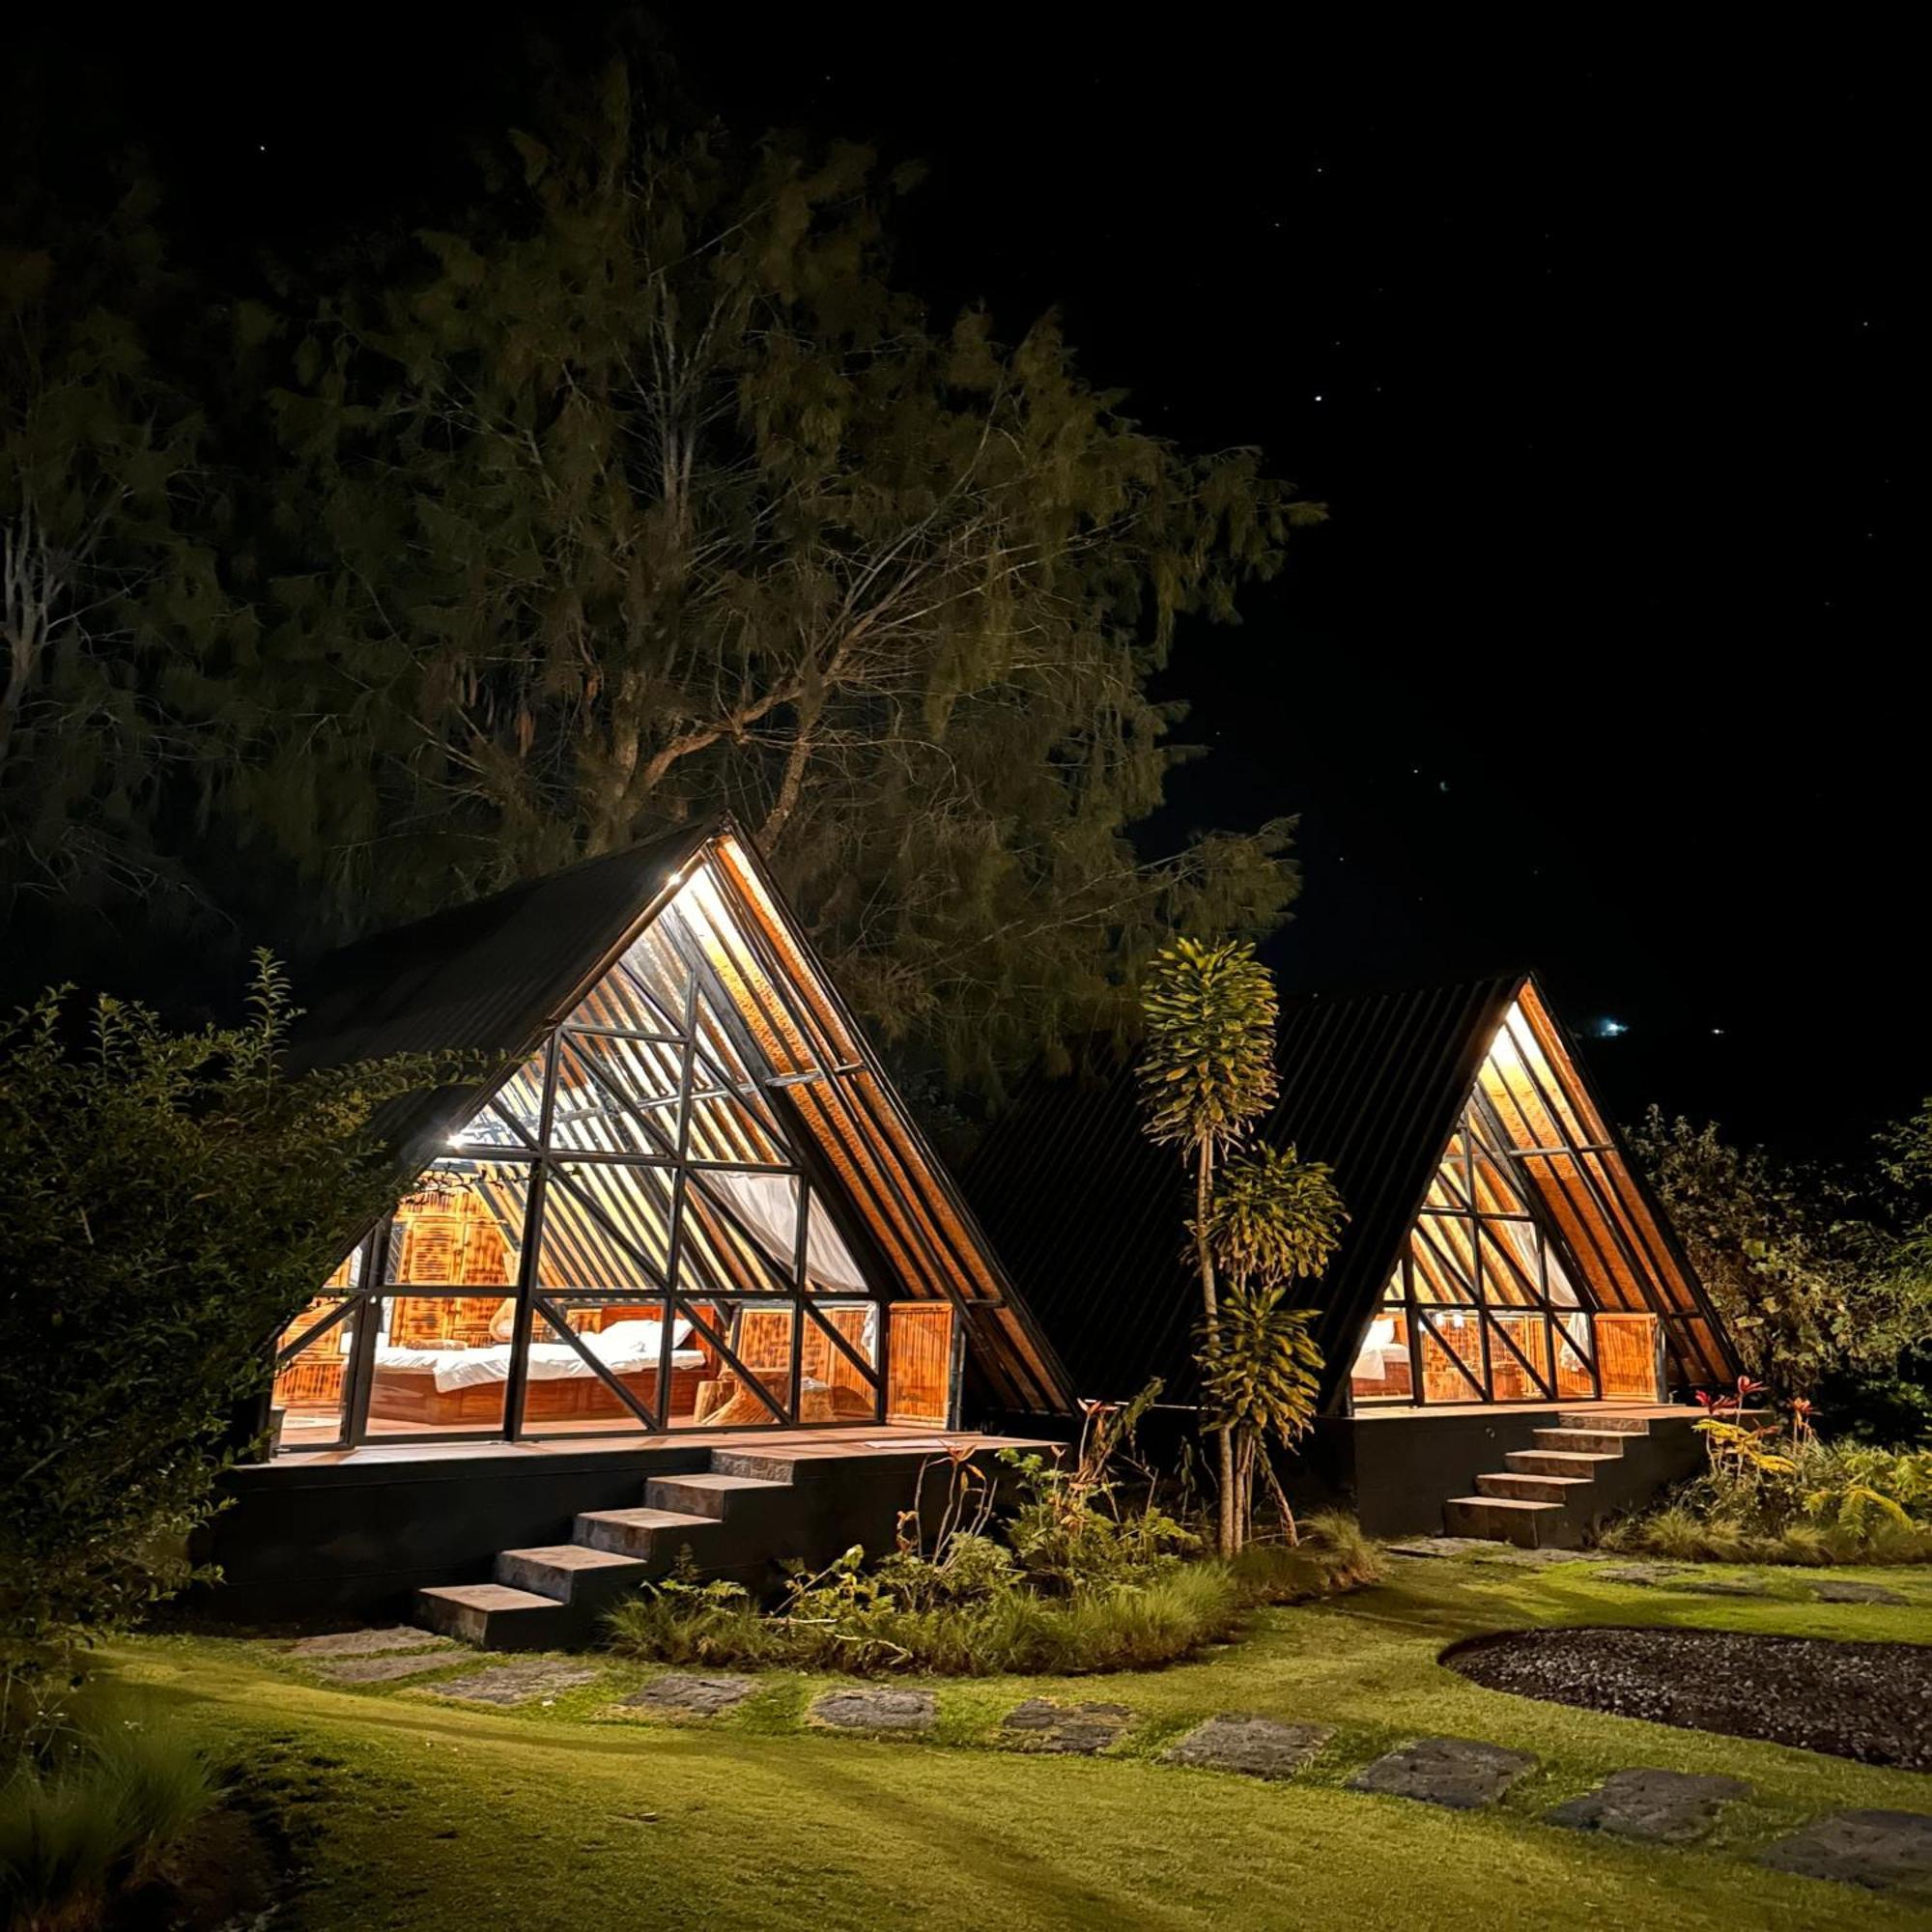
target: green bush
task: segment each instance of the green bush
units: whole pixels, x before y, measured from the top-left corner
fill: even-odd
[[[23,1932],[65,1932],[98,1923],[114,1895],[164,1875],[171,1859],[218,1800],[216,1783],[201,1754],[164,1728],[99,1711],[38,1739],[38,1748],[13,1754],[14,1768],[0,1790],[0,1895],[11,1909],[8,1923]]]
[[[80,1647],[190,1579],[187,1536],[211,1510],[224,1438],[238,1406],[265,1385],[269,1342],[309,1300],[350,1238],[394,1197],[390,1164],[370,1124],[384,1102],[451,1076],[455,1064],[413,1056],[325,1072],[285,1074],[281,1055],[294,1011],[278,969],[260,957],[245,1026],[172,1034],[151,1012],[102,997],[71,1039],[58,992],[0,1027],[0,1252],[7,1260],[0,1285],[0,1730],[19,1722],[14,1706],[62,1692]]]
[[[1615,1526],[1604,1539],[1605,1548],[1676,1559],[1825,1566],[1834,1564],[1897,1564],[1932,1561],[1932,1450],[1877,1448],[1867,1444],[1804,1438],[1728,1454],[1662,1507]]]

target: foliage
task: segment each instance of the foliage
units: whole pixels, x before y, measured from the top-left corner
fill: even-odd
[[[104,216],[77,219],[50,207],[16,176],[0,215],[0,911],[44,919],[53,903],[93,912],[129,892],[176,902],[196,891],[172,853],[166,821],[193,792],[185,692],[196,683],[198,662],[226,620],[212,545],[225,511],[207,469],[207,422],[195,398],[150,353],[155,338],[193,328],[192,301],[155,230],[152,190],[134,187]]]
[[[1219,1268],[1231,1277],[1266,1288],[1319,1274],[1334,1253],[1345,1218],[1328,1164],[1302,1160],[1293,1145],[1282,1150],[1264,1144],[1236,1152],[1216,1174],[1206,1231]]]
[[[1158,953],[1144,978],[1141,1001],[1145,1041],[1138,1066],[1148,1136],[1158,1145],[1178,1146],[1186,1156],[1217,1156],[1240,1141],[1275,1098],[1274,1034],[1278,1006],[1273,981],[1249,944],[1234,941],[1207,942],[1181,936]]]
[[[415,1056],[291,1076],[280,1064],[293,1009],[280,969],[259,955],[244,1025],[172,1033],[150,1010],[100,998],[78,1043],[68,1043],[62,994],[50,991],[0,1033],[0,1247],[9,1262],[0,1289],[0,1728],[13,1693],[38,1696],[83,1644],[190,1579],[186,1537],[209,1511],[224,1435],[239,1405],[264,1385],[267,1344],[317,1291],[352,1236],[392,1199],[391,1169],[370,1123],[382,1103],[450,1077],[454,1065]]]
[[[29,1755],[15,1757],[0,1784],[0,1897],[11,1905],[7,1923],[27,1932],[71,1932],[97,1923],[113,1896],[155,1880],[219,1798],[207,1759],[194,1745],[161,1722],[128,1718],[109,1707],[75,1712]]]
[[[1742,1151],[1725,1144],[1715,1125],[1695,1126],[1652,1108],[1632,1139],[1748,1374],[1782,1394],[1827,1402],[1835,1427],[1852,1427],[1867,1400],[1889,1410],[1893,1425],[1932,1406],[1889,1389],[1932,1342],[1932,1241],[1925,1194],[1932,1166],[1923,1145],[1932,1131],[1932,1109],[1881,1136],[1881,1157],[1873,1171],[1844,1176],[1781,1163],[1761,1149]]]
[[[907,1671],[960,1675],[1039,1672],[1069,1674],[1151,1667],[1232,1634],[1245,1606],[1307,1598],[1374,1578],[1374,1556],[1351,1524],[1327,1523],[1306,1548],[1241,1567],[1195,1558],[1199,1538],[1151,1502],[1129,1506],[1108,1468],[1132,1428],[1132,1409],[1093,1405],[1078,1454],[1067,1468],[1029,1450],[1006,1449],[999,1459],[1017,1480],[1019,1494],[1002,1544],[993,1533],[993,1493],[984,1474],[963,1458],[935,1459],[929,1469],[951,1464],[951,1486],[929,1551],[915,1509],[903,1518],[899,1547],[871,1564],[857,1546],[819,1572],[795,1574],[778,1609],[763,1616],[741,1585],[698,1581],[689,1566],[617,1607],[611,1619],[614,1647],[631,1655],[682,1663],[776,1665],[873,1674]]]
[[[1618,1524],[1604,1541],[1608,1548],[1687,1559],[1804,1564],[1932,1562],[1932,1449],[1886,1449],[1849,1441],[1824,1441],[1813,1433],[1801,1402],[1789,1432],[1752,1418],[1737,1400],[1719,1398],[1699,1425],[1711,1453],[1707,1474],[1681,1490],[1661,1508]]]
[[[1381,1581],[1384,1574],[1378,1549],[1354,1518],[1341,1511],[1325,1510],[1307,1518],[1294,1544],[1249,1543],[1229,1565],[1244,1602],[1254,1605],[1294,1604],[1330,1596]]]
[[[1266,1453],[1270,1445],[1291,1446],[1311,1428],[1317,1409],[1322,1357],[1310,1332],[1315,1311],[1288,1306],[1285,1287],[1264,1287],[1244,1282],[1224,1295],[1214,1328],[1205,1338],[1202,1352],[1203,1389],[1213,1427],[1231,1437],[1235,1450],[1236,1552],[1251,1539],[1256,1464],[1267,1474],[1291,1543],[1296,1535],[1293,1515]]]

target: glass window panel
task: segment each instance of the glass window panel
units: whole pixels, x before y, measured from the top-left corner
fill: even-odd
[[[1491,1326],[1490,1369],[1492,1401],[1503,1402],[1531,1400],[1549,1397],[1548,1321],[1541,1312],[1531,1313],[1492,1313],[1488,1317]]]
[[[726,1346],[718,1350],[715,1367],[696,1391],[691,1425],[713,1429],[779,1426],[789,1402],[792,1355],[796,1343],[793,1308],[693,1303],[694,1326],[700,1344],[718,1338]]]
[[[803,1425],[874,1420],[877,1412],[877,1375],[881,1310],[877,1303],[814,1303],[801,1329],[801,1386],[798,1421]]]
[[[549,1145],[559,1150],[674,1158],[677,1151],[681,1048],[611,1036],[566,1033],[559,1037],[557,1079]]]
[[[1385,1306],[1370,1323],[1350,1374],[1351,1392],[1357,1400],[1408,1400],[1414,1395],[1406,1313],[1402,1308]]]
[[[1459,1403],[1484,1400],[1480,1317],[1472,1311],[1439,1310],[1420,1318],[1417,1328],[1425,1400],[1434,1403]]]
[[[372,1303],[379,1323],[373,1357],[367,1434],[373,1437],[434,1433],[502,1434],[515,1310],[515,1298],[504,1295],[418,1295],[392,1296]]]
[[[321,1326],[321,1330],[274,1373],[270,1408],[282,1412],[275,1448],[331,1447],[343,1440],[349,1360],[354,1346],[355,1300],[327,1294],[314,1300],[283,1329],[275,1344],[276,1356]]]
[[[1538,1271],[1538,1239],[1527,1222],[1487,1221],[1482,1224],[1483,1273],[1482,1284],[1485,1300],[1509,1305],[1535,1305],[1541,1298]]]
[[[415,1190],[401,1202],[391,1223],[385,1279],[394,1284],[455,1286],[515,1284],[519,1264],[531,1170],[526,1163],[452,1156],[437,1163],[419,1179]]]
[[[1473,1222],[1463,1217],[1425,1214],[1419,1218],[1411,1244],[1415,1299],[1425,1302],[1472,1303],[1476,1298],[1472,1237]]]
[[[809,1228],[806,1288],[818,1293],[867,1293],[868,1285],[860,1265],[838,1228],[824,1201],[814,1193],[808,1202]]]
[[[1562,1399],[1585,1398],[1595,1395],[1595,1382],[1590,1370],[1588,1356],[1592,1342],[1592,1325],[1587,1315],[1576,1314],[1558,1318],[1553,1325],[1556,1350],[1556,1395]]]
[[[457,1136],[463,1146],[514,1146],[536,1143],[539,1135],[545,1080],[545,1054],[540,1052],[509,1075],[489,1101]]]
[[[798,1183],[795,1176],[702,1169],[689,1174],[685,1208],[685,1265],[693,1270],[692,1287],[704,1285],[719,1293],[762,1293],[784,1292],[793,1286],[798,1214]]]
[[[546,1195],[538,1280],[547,1288],[662,1290],[668,1277],[668,1250],[674,1174],[666,1168],[569,1161],[554,1168]]]
[[[618,965],[573,1018],[583,1017],[601,997],[604,1004],[596,1009],[599,1012],[624,1015],[596,1022],[681,1035],[692,975],[672,941],[675,901],[626,952]]]
[[[624,1400],[627,1394],[653,1421],[662,1414],[660,1396],[663,1334],[663,1304],[655,1301],[627,1302],[610,1296],[589,1302],[546,1297],[556,1315],[540,1308],[535,1312],[523,1402],[523,1429],[533,1435],[637,1430],[652,1427]],[[607,1381],[565,1336],[568,1330],[612,1379]],[[695,1358],[688,1349],[674,1356],[674,1364]],[[689,1329],[680,1320],[672,1327]]]

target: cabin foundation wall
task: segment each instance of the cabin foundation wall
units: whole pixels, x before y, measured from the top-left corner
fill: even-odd
[[[1576,1414],[1583,1404],[1436,1410],[1413,1409],[1318,1420],[1305,1459],[1313,1494],[1340,1501],[1356,1513],[1366,1533],[1380,1539],[1444,1533],[1444,1504],[1476,1490],[1478,1476],[1503,1468],[1509,1453],[1537,1448],[1537,1432],[1556,1426],[1560,1414]],[[1666,1487],[1694,1473],[1706,1459],[1694,1427],[1695,1411],[1688,1409],[1630,1448],[1626,1464],[1605,1481],[1598,1501],[1613,1509],[1633,1508],[1650,1501]]]

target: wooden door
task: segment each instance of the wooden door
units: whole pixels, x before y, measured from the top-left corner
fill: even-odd
[[[890,1310],[887,1404],[888,1423],[944,1429],[953,1426],[957,1336],[954,1310],[950,1302],[893,1303]]]

